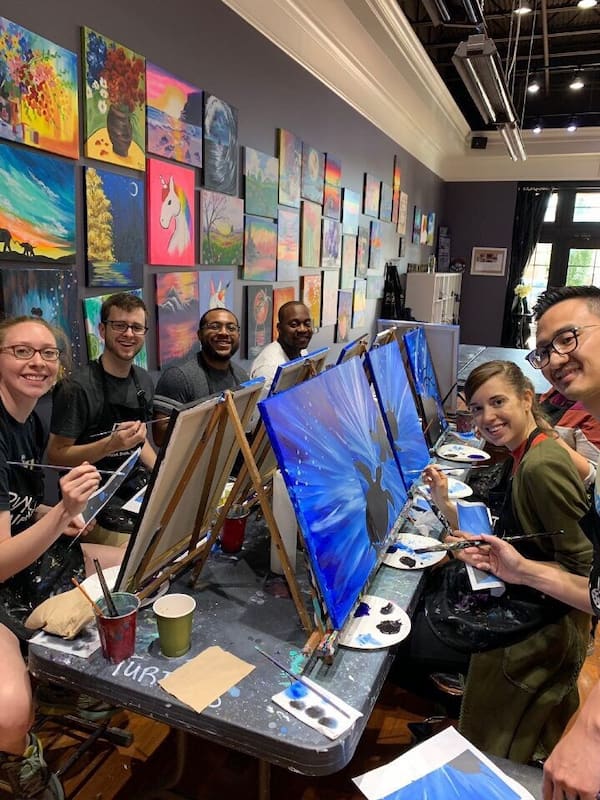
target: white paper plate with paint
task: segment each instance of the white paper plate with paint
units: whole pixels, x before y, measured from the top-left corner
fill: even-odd
[[[339,644],[347,647],[359,649],[377,649],[391,646],[400,642],[408,636],[411,627],[410,618],[399,605],[392,601],[374,595],[365,595],[360,602],[352,618],[346,625],[339,640]]]
[[[413,570],[422,569],[434,565],[443,559],[445,555],[443,551],[428,553],[415,554],[415,548],[421,548],[440,544],[436,539],[416,534],[406,533],[400,535],[396,541],[389,546],[383,559],[384,564],[398,569]]]
[[[465,463],[477,463],[489,460],[490,456],[488,453],[478,448],[460,444],[446,444],[437,449],[436,453],[439,457],[447,460]]]
[[[473,494],[473,489],[467,484],[455,478],[448,476],[448,496],[450,500],[465,499]],[[423,484],[418,486],[418,489],[429,499],[431,496],[430,486]]]

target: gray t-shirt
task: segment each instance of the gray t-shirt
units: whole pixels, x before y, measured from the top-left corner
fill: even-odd
[[[227,370],[214,369],[206,363],[200,352],[181,364],[167,368],[161,375],[156,387],[156,395],[168,398],[183,404],[203,399],[213,394],[222,392],[227,389],[231,389],[248,380],[249,376],[240,366],[231,361]]]

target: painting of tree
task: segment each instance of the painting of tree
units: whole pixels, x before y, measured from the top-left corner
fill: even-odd
[[[224,194],[207,190],[201,190],[201,217],[200,260],[202,264],[235,266],[243,264],[243,213],[244,209],[243,200]]]

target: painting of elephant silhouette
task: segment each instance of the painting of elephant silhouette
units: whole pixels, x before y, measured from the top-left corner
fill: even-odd
[[[19,243],[23,251],[23,256],[35,257],[34,247],[28,242],[21,242]]]
[[[0,244],[2,247],[2,252],[12,252],[10,244],[12,238],[11,234],[9,230],[5,228],[0,228]]]

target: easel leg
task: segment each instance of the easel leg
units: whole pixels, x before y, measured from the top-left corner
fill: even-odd
[[[270,790],[271,768],[270,762],[266,761],[262,759],[258,759],[258,800],[270,800]]]

